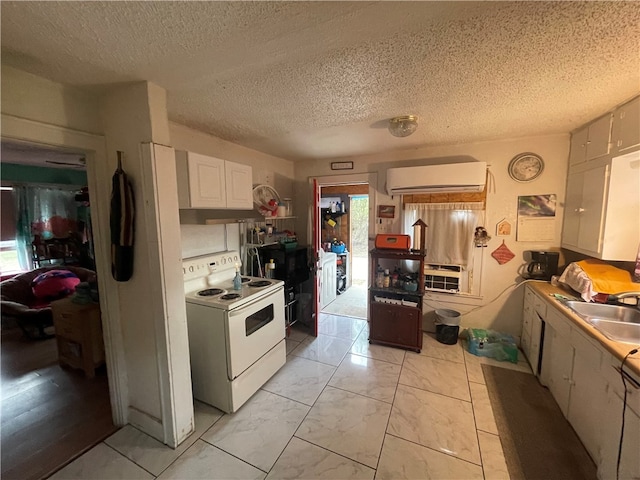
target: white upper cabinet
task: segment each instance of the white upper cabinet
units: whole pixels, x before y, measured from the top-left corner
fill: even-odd
[[[612,140],[614,152],[618,152],[623,153],[634,149],[640,148],[640,96],[639,96],[617,109],[614,115],[612,136]]]
[[[607,114],[574,133],[571,138],[570,167],[588,161],[590,161],[603,156],[609,154],[610,150],[612,115]]]
[[[635,261],[640,235],[640,171],[640,150],[608,160],[607,164],[568,174],[565,209],[562,238],[562,247],[604,260],[615,261]]]
[[[179,208],[186,209],[245,209],[249,210],[253,208],[252,193],[252,167],[196,153],[183,151],[176,151],[176,161],[178,188]]]
[[[225,162],[226,194],[227,208],[240,209],[253,209],[252,175],[252,168],[246,165],[230,162]]]

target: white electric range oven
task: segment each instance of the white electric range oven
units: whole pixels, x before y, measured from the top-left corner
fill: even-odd
[[[186,259],[183,262],[193,393],[195,398],[229,413],[235,412],[242,405],[286,363],[285,331],[284,282],[280,280],[249,277],[243,276],[240,290],[234,290],[233,281],[236,271],[240,266],[240,256],[238,251],[228,251]]]

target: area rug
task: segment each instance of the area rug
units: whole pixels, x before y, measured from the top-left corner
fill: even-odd
[[[534,375],[500,367],[482,364],[482,367],[490,400],[511,479],[536,480],[541,479],[575,480],[597,479],[596,467],[589,455],[553,398],[549,390],[541,386]]]

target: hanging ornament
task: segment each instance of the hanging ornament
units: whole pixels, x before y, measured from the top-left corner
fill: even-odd
[[[486,247],[488,242],[492,238],[488,234],[487,230],[484,227],[480,226],[476,227],[474,235],[474,242],[476,247]]]
[[[501,265],[506,263],[513,259],[515,255],[506,245],[504,239],[502,244],[495,250],[490,255]]]

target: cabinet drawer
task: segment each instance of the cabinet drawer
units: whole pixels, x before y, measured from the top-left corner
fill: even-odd
[[[54,326],[56,335],[79,342],[82,341],[82,326],[78,319],[77,313],[71,312],[66,312],[57,312],[54,317]]]
[[[535,294],[531,288],[527,286],[525,290],[525,294],[524,298],[525,304],[530,303],[532,306],[534,303],[534,298]]]

